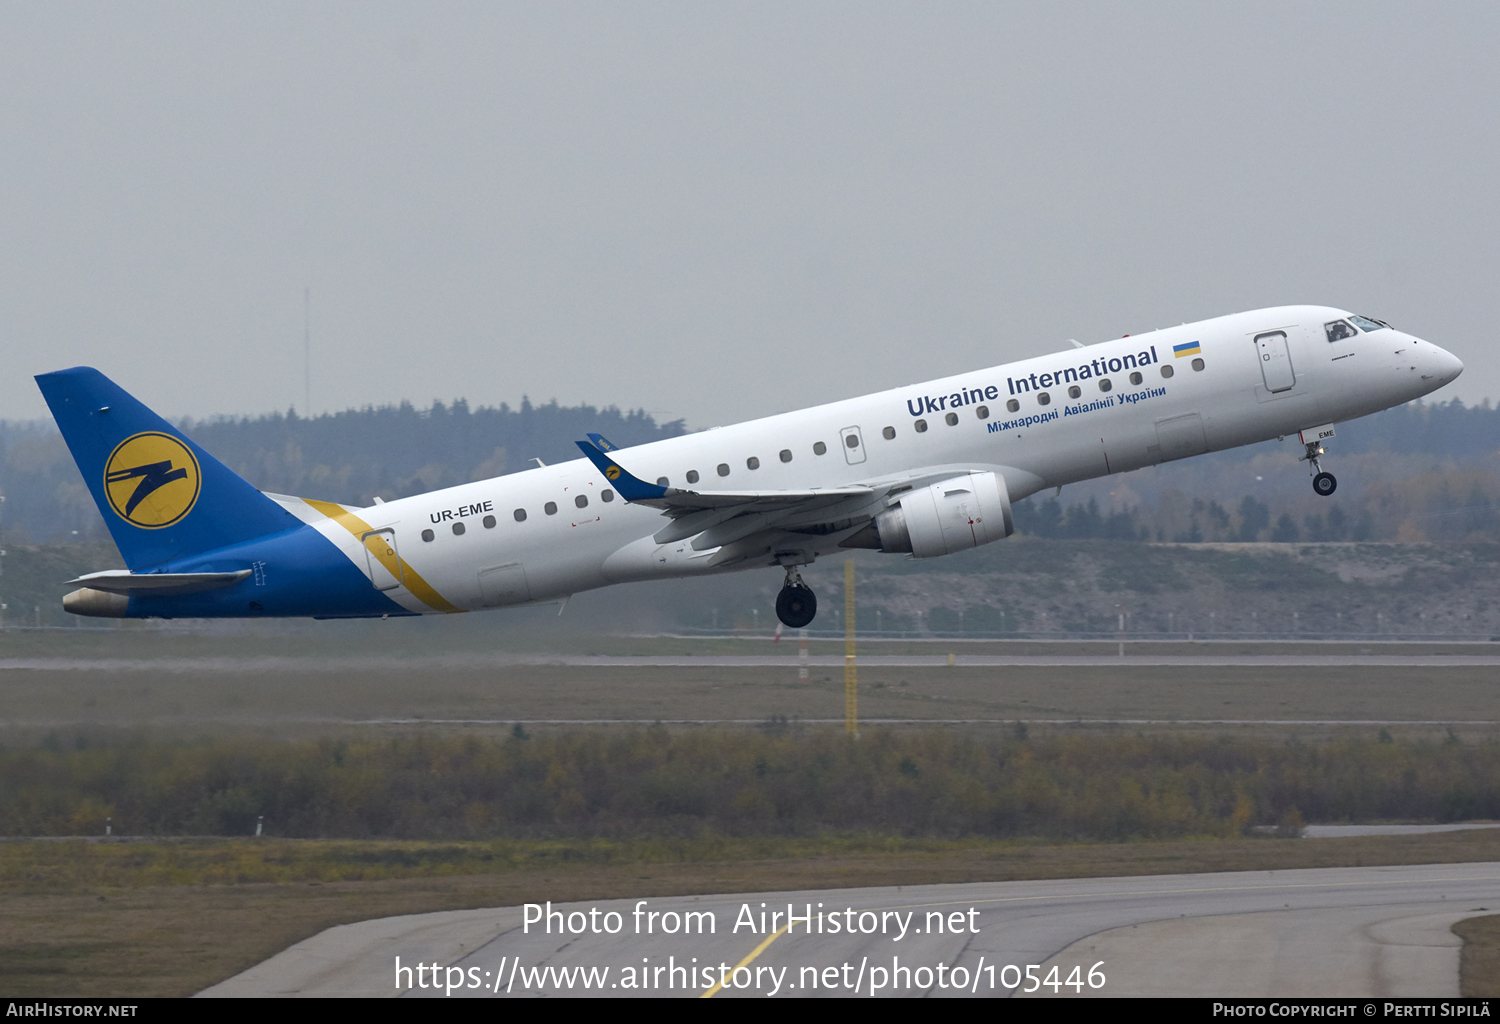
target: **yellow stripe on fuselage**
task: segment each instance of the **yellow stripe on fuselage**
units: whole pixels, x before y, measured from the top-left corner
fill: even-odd
[[[365,536],[373,532],[372,527],[356,515],[333,503],[308,499],[302,499],[310,506],[349,531],[391,574],[393,578],[400,581],[412,595],[435,610],[446,612],[458,612],[463,611],[444,598],[389,546],[379,538]]]

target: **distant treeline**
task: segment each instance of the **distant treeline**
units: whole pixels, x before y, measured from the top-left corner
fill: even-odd
[[[1369,541],[1376,538],[1375,514],[1368,508],[1362,509],[1354,520],[1336,503],[1325,514],[1306,514],[1300,524],[1290,512],[1282,512],[1273,524],[1271,506],[1247,494],[1232,512],[1216,502],[1193,498],[1186,511],[1187,528],[1167,532],[1160,512],[1134,507],[1103,513],[1096,498],[1064,507],[1055,497],[1019,503],[1014,509],[1016,530],[1023,534],[1050,539],[1092,539],[1186,543],[1227,542]],[[1450,524],[1456,539],[1490,539],[1500,530],[1500,511],[1490,504],[1489,492],[1470,493],[1468,507],[1460,508]]]
[[[574,443],[595,431],[624,447],[684,434],[683,420],[658,425],[646,412],[587,406],[534,405],[524,398],[519,408],[470,407],[463,400],[419,410],[408,403],[301,418],[294,411],[249,418],[181,422],[180,428],[210,453],[262,490],[368,506],[376,496],[390,499],[533,467],[535,457],[549,464],[581,457]],[[61,438],[51,423],[0,423],[0,490],[6,497],[4,520],[6,535],[17,542],[104,538],[104,525]]]
[[[95,745],[49,739],[39,747],[0,751],[0,835],[99,835],[108,816],[117,834],[247,835],[262,814],[271,834],[292,837],[457,839],[655,835],[809,835],[848,832],[935,838],[976,836],[1111,840],[1242,834],[1254,827],[1306,821],[1445,820],[1500,817],[1500,743],[1394,741],[1389,735],[1308,745],[1241,738],[1062,736],[1028,738],[1020,724],[985,739],[943,730],[901,733],[874,729],[855,743],[841,733],[769,723],[760,732],[587,731],[527,737],[519,725],[509,739],[420,737],[298,743],[225,739],[178,743],[136,741]]]
[[[1041,537],[1161,541],[1494,540],[1500,533],[1500,409],[1454,401],[1432,405],[1416,403],[1339,426],[1333,468],[1344,471],[1337,459],[1381,454],[1430,457],[1432,470],[1401,480],[1383,479],[1377,471],[1363,473],[1367,487],[1345,486],[1331,503],[1311,496],[1310,487],[1301,498],[1274,507],[1253,495],[1222,502],[1167,489],[1152,506],[1142,502],[1103,510],[1096,501],[1067,504],[1038,496],[1016,505],[1018,530]],[[574,442],[594,430],[625,447],[685,433],[683,420],[658,425],[645,411],[523,402],[520,407],[470,408],[463,400],[419,410],[408,403],[301,418],[294,413],[182,423],[185,433],[262,490],[362,505],[524,469],[538,457],[549,463],[577,458]],[[103,522],[52,423],[0,423],[0,490],[7,498],[3,511],[6,536],[18,543],[105,538]],[[1191,461],[1237,463],[1252,457],[1253,449],[1236,449]]]
[[[1348,501],[1317,502],[1327,511],[1273,511],[1272,506],[1248,494],[1230,508],[1167,489],[1157,507],[1134,506],[1105,512],[1095,498],[1064,507],[1055,497],[1029,499],[1014,506],[1014,521],[1018,533],[1045,538],[1187,543],[1222,542],[1465,541],[1500,540],[1500,477],[1485,470],[1451,468],[1429,472],[1407,481],[1378,481],[1366,489],[1353,511],[1344,511]]]

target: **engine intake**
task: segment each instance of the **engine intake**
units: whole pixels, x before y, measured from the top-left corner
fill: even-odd
[[[909,553],[918,558],[937,557],[1004,539],[1014,532],[1012,509],[1004,479],[994,472],[974,472],[904,494],[899,503],[879,513],[869,526],[844,541],[840,546],[870,548],[889,553]]]

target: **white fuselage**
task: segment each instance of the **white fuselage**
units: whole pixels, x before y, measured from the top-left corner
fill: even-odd
[[[652,537],[669,522],[655,509],[624,502],[590,461],[581,459],[357,509],[372,530],[390,530],[402,558],[430,587],[425,601],[408,587],[379,579],[357,536],[296,499],[277,499],[333,542],[409,611],[462,610],[550,600],[610,584],[786,564],[788,544],[801,564],[830,553],[889,504],[891,483],[923,483],[976,470],[1000,475],[1012,501],[1048,488],[1206,452],[1229,449],[1380,411],[1426,395],[1456,377],[1463,367],[1449,352],[1388,327],[1330,343],[1323,325],[1350,316],[1345,310],[1295,305],[1253,311],[1175,327],[625,449],[617,453],[621,465],[636,477],[698,491],[802,490],[861,484],[885,486],[878,497],[853,500],[821,512],[822,524],[788,533],[782,554],[711,566],[714,549],[696,550],[688,539],[660,545]],[[1176,355],[1173,348],[1195,343],[1199,351]],[[452,608],[434,608],[432,590]]]

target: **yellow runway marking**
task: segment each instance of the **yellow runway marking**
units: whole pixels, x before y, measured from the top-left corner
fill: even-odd
[[[756,958],[790,927],[790,923],[783,926],[765,939],[758,945],[727,974],[731,978],[735,971],[750,964]],[[722,979],[699,998],[710,998],[718,992],[723,986]]]

